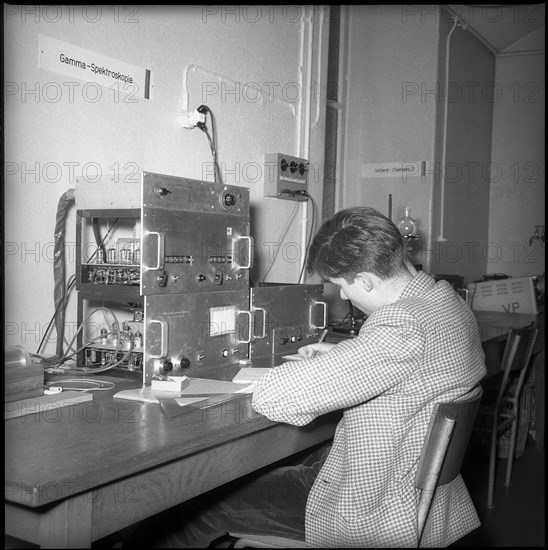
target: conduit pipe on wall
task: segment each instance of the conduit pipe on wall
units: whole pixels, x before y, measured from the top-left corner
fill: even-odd
[[[453,33],[459,25],[464,31],[467,27],[467,23],[461,23],[458,16],[454,15],[453,18],[454,22],[453,26],[449,32],[446,41],[445,75],[445,89],[444,112],[444,124],[443,129],[442,152],[441,183],[440,216],[440,232],[437,241],[445,241],[447,240],[444,235],[444,221],[445,199],[446,160],[448,121],[448,97],[449,75],[450,47],[450,40]]]
[[[302,18],[301,25],[300,79],[301,97],[301,102],[299,110],[297,156],[308,159],[308,155],[310,151],[310,108],[312,69],[312,53],[313,39],[311,15],[313,7],[304,7],[307,12],[307,16]],[[301,252],[299,266],[299,274],[303,273],[302,280],[303,283],[305,278],[303,269],[306,253],[307,228],[308,222],[308,201],[302,201],[300,248]],[[300,274],[297,282],[301,283]]]
[[[321,71],[322,63],[323,40],[324,34],[323,32],[325,20],[325,14],[326,6],[319,6],[320,14],[318,29],[319,36],[318,39],[318,46],[316,49],[318,53],[317,58],[317,73],[318,93],[316,97],[316,112],[314,120],[311,126],[313,128],[317,126],[319,122],[321,113],[320,109],[321,105],[320,97],[321,79],[322,69]],[[327,95],[327,89],[326,92]]]
[[[310,141],[311,127],[318,124],[320,112],[319,97],[316,97],[316,112],[314,124],[311,119],[312,107],[312,94],[314,38],[314,12],[315,6],[307,6],[307,14],[301,21],[301,52],[300,59],[301,63],[300,82],[302,92],[302,99],[299,114],[298,156],[309,159],[310,151]],[[306,260],[308,233],[308,219],[309,201],[302,201],[301,232],[301,257],[299,273],[303,275],[299,277],[298,283],[304,283],[305,277],[304,265]],[[320,31],[318,49],[318,83],[321,83],[321,70],[320,72],[323,33],[322,32],[325,16],[325,7],[321,6],[320,10],[319,27]],[[321,93],[319,85],[317,89],[318,94]]]
[[[187,111],[191,110],[190,107],[189,93],[188,89],[189,85],[189,72],[192,71],[192,73],[198,71],[204,74],[212,76],[216,78],[218,82],[224,81],[232,84],[236,87],[241,85],[244,90],[247,85],[225,75],[195,64],[188,64],[183,68],[182,81],[182,95],[181,99],[182,107],[181,111]],[[271,94],[269,98],[270,103],[276,101],[285,106],[288,106],[288,102],[282,98]],[[291,103],[288,108],[294,113],[293,105]],[[262,90],[260,90],[261,96],[260,102],[256,102],[262,105]]]

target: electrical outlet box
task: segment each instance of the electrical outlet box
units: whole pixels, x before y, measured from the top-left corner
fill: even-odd
[[[309,164],[308,160],[279,153],[272,153],[270,154],[265,154],[264,176],[264,196],[281,198],[285,199],[305,201],[308,198],[301,193],[307,190],[308,182]]]
[[[182,111],[178,117],[178,120],[182,127],[186,129],[192,129],[196,127],[200,123],[205,123],[205,114],[201,113],[196,109],[192,111]]]

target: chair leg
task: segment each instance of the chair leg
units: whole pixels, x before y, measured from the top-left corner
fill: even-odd
[[[497,435],[496,424],[493,430],[491,439],[490,458],[489,466],[488,483],[488,487],[487,508],[494,508],[494,498],[495,476],[495,467],[497,451]]]
[[[509,448],[505,480],[504,485],[509,487],[511,484],[511,478],[513,462],[515,454],[516,442],[517,438],[518,420],[517,412],[515,414],[514,419],[512,423],[511,428],[510,444]]]

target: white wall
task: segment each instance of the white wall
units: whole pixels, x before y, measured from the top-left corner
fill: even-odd
[[[514,55],[498,57],[496,68],[496,82],[499,93],[494,108],[492,161],[497,170],[492,180],[490,192],[489,241],[493,244],[488,265],[489,272],[505,273],[513,277],[540,275],[545,271],[545,246],[537,242],[530,246],[529,241],[535,230],[534,225],[545,225],[545,54],[532,55]]]
[[[53,312],[53,236],[58,198],[82,175],[94,179],[96,175],[125,177],[138,170],[213,181],[211,154],[206,137],[200,130],[182,130],[176,118],[187,99],[190,110],[204,103],[214,112],[219,160],[224,183],[250,187],[252,214],[251,231],[256,240],[257,264],[252,276],[260,281],[268,266],[268,256],[292,210],[293,202],[263,197],[263,154],[275,151],[308,158],[318,168],[310,189],[321,212],[324,116],[325,65],[328,30],[321,7],[279,6],[66,6],[5,6],[4,42],[6,95],[5,108],[5,303],[6,345],[20,344],[34,353]],[[153,71],[153,98],[129,102],[127,96],[114,94],[113,89],[99,88],[38,67],[38,39],[41,34]],[[280,282],[297,282],[301,258],[286,258],[280,254],[268,278]],[[70,213],[66,234],[69,277],[74,270],[75,212]],[[302,208],[283,242],[302,244]],[[69,336],[73,334],[76,316],[74,295],[68,308]],[[315,82],[316,96],[308,97],[306,92]],[[188,97],[183,98],[183,74],[186,78]]]
[[[443,11],[440,39],[440,108],[436,147],[437,164],[433,181],[433,233],[429,250],[431,272],[442,275],[461,275],[466,283],[476,280],[486,272],[488,244],[491,142],[493,114],[493,103],[491,96],[495,71],[495,56],[470,31],[459,26],[454,28],[454,21]],[[447,104],[447,126],[444,157],[443,119],[446,100]],[[447,46],[449,49],[449,70],[447,83],[445,74]],[[441,206],[442,183],[444,200],[442,213]],[[442,179],[442,167],[445,167],[445,179]],[[450,36],[448,47],[446,39]]]
[[[425,21],[420,15],[408,16],[401,6],[351,6],[349,20],[349,43],[347,81],[347,93],[343,195],[343,206],[371,206],[386,215],[388,211],[388,196],[392,193],[393,220],[403,217],[405,205],[411,207],[422,237],[421,246],[425,246],[424,238],[430,235],[432,172],[428,173],[423,181],[419,176],[403,180],[400,176],[371,178],[362,176],[362,166],[373,163],[426,161],[431,168],[434,163],[436,102],[434,95],[423,92],[435,88],[437,80],[439,21],[432,17]]]
[[[343,206],[370,205],[387,214],[388,196],[392,193],[393,221],[402,216],[405,206],[410,206],[419,226],[420,247],[412,259],[432,273],[463,276],[466,284],[486,273],[503,271],[513,275],[543,273],[544,249],[536,248],[535,265],[530,263],[532,248],[523,248],[534,230],[534,224],[544,224],[544,74],[537,65],[544,62],[544,56],[497,58],[468,30],[456,28],[450,38],[449,85],[445,82],[447,38],[453,25],[451,14],[439,7],[393,6],[351,6],[349,21],[345,148],[343,192]],[[426,178],[369,178],[362,175],[362,167],[368,163],[423,161],[427,163]],[[517,162],[522,180],[535,169],[535,182],[514,186],[512,168]],[[447,140],[444,159],[444,101],[448,100]],[[442,229],[441,191],[442,166],[446,172]],[[520,101],[514,102],[512,96],[519,86]],[[528,96],[536,85],[534,103]],[[514,252],[521,259],[513,263]],[[497,98],[498,90],[503,90],[502,98]],[[498,250],[505,251],[499,259]]]

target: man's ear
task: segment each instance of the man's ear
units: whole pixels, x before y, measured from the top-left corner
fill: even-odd
[[[369,292],[373,289],[373,280],[370,274],[366,272],[361,272],[356,275],[356,282],[362,285],[363,289]]]

